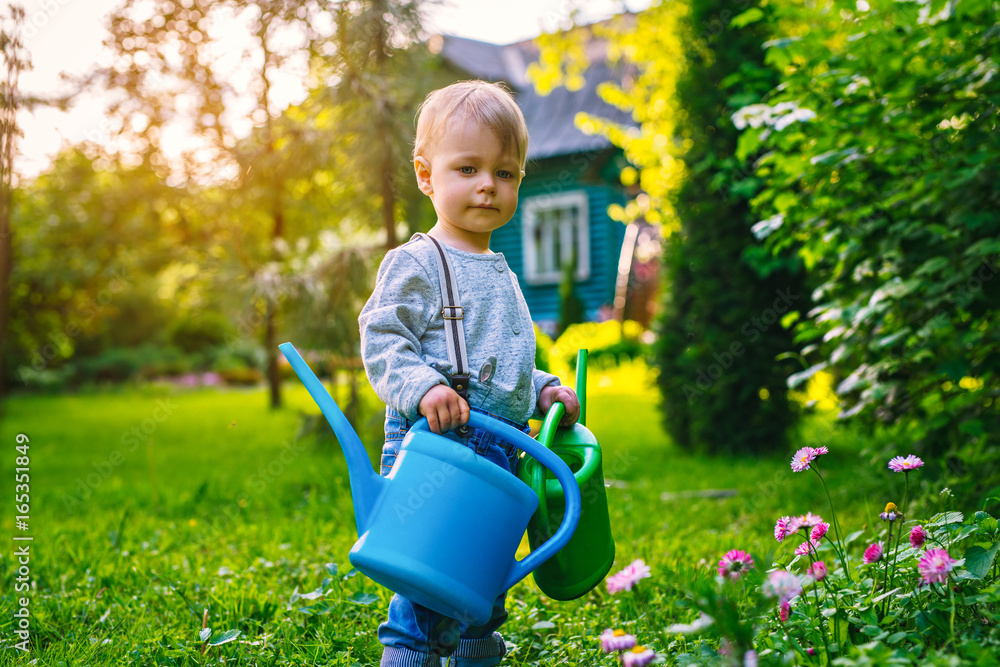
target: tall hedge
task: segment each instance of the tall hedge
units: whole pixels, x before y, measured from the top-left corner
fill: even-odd
[[[625,127],[582,113],[576,123],[585,132],[600,132],[623,149],[630,163],[621,173],[622,184],[638,193],[626,207],[611,207],[610,216],[625,222],[639,218],[662,225],[666,238],[664,297],[654,357],[659,368],[666,427],[678,445],[691,450],[720,453],[751,453],[783,449],[794,414],[787,398],[786,378],[801,366],[777,358],[796,349],[787,326],[809,307],[798,259],[767,253],[750,232],[755,219],[748,202],[760,186],[749,163],[737,157],[739,136],[731,117],[736,110],[756,102],[777,83],[777,72],[764,65],[762,44],[767,38],[763,11],[756,1],[691,0],[657,3],[647,11],[590,29],[608,42],[608,55],[622,67],[622,84],[604,83],[598,90],[606,101],[630,112],[639,127]],[[531,76],[541,91],[573,80],[568,73],[581,69],[569,54],[584,50],[566,45],[582,32],[542,37],[543,57]]]
[[[776,74],[764,65],[761,44],[767,39],[759,23],[743,26],[741,21],[761,13],[756,2],[734,3],[722,0],[693,0],[681,30],[686,66],[679,75],[676,93],[686,174],[675,197],[674,210],[681,227],[667,245],[667,278],[655,352],[667,429],[677,443],[688,449],[718,453],[749,453],[781,450],[787,447],[786,433],[795,416],[787,397],[786,378],[796,368],[777,358],[795,348],[787,323],[808,310],[809,298],[796,262],[777,257],[761,261],[750,230],[755,219],[748,202],[758,186],[748,165],[736,157],[739,135],[730,118],[734,111],[757,100],[776,83]]]

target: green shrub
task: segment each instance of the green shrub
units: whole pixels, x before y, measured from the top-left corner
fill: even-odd
[[[208,366],[213,370],[220,371],[233,368],[252,368],[262,371],[267,367],[266,354],[262,346],[253,340],[241,338],[231,340],[225,344],[213,348],[206,353],[208,360]]]
[[[766,255],[796,254],[808,263],[817,303],[796,325],[797,338],[810,341],[809,367],[797,379],[824,368],[836,373],[843,417],[860,421],[867,429],[894,423],[909,431],[914,450],[932,459],[949,458],[949,483],[958,494],[977,501],[995,494],[1000,486],[1000,391],[1000,305],[997,288],[1000,223],[996,165],[1000,159],[1000,78],[994,75],[999,57],[996,2],[902,2],[869,0],[861,12],[846,4],[842,13],[825,3],[770,3],[769,20],[776,34],[760,51],[781,73],[781,80],[767,95],[733,114],[742,131],[739,150],[754,162],[747,179],[760,185],[753,202],[755,234],[766,241]],[[918,54],[905,68],[896,66],[906,54]]]
[[[644,331],[642,325],[634,321],[619,322],[614,319],[599,323],[591,322],[576,324],[568,328],[557,340],[550,350],[550,355],[564,364],[575,369],[578,349],[587,349],[590,363],[614,365],[625,359],[633,359],[644,356],[647,348],[640,340]]]
[[[220,313],[212,311],[196,311],[195,314],[186,316],[173,322],[168,331],[168,338],[171,344],[188,353],[199,353],[215,346],[219,346],[232,336],[233,329],[229,320]]]
[[[243,366],[224,369],[217,371],[226,384],[242,386],[250,386],[258,384],[262,381],[264,376],[259,370]]]
[[[169,346],[144,345],[139,347],[116,348],[108,349],[93,357],[80,359],[76,365],[77,369],[74,380],[85,382],[123,382],[141,377],[146,378],[190,372],[197,366],[198,361],[197,357],[185,355],[179,350]]]
[[[559,297],[559,306],[558,329],[559,335],[571,326],[585,321],[585,305],[578,295],[575,288],[575,277],[577,261],[575,252],[572,260],[562,267],[560,284],[558,289]]]

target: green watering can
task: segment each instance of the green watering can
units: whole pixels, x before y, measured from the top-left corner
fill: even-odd
[[[579,487],[582,503],[579,522],[576,531],[565,547],[533,571],[533,577],[539,588],[550,598],[563,601],[578,598],[597,586],[611,569],[616,554],[612,535],[602,465],[602,452],[594,434],[585,427],[586,403],[587,350],[578,350],[576,390],[580,403],[580,419],[571,428],[559,429],[558,424],[564,413],[564,405],[555,403],[547,414],[538,437],[539,442],[553,452],[569,466]],[[527,532],[531,549],[536,549],[552,536],[561,523],[565,510],[565,495],[557,479],[532,456],[525,454],[520,463],[518,477],[538,495],[539,506],[529,521]]]

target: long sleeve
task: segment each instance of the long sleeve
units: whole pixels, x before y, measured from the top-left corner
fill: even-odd
[[[436,384],[449,384],[452,363],[441,311],[442,302],[436,262],[431,245],[416,238],[386,254],[380,267],[374,292],[360,314],[361,352],[368,378],[381,400],[410,420],[417,419],[420,398]],[[477,254],[446,247],[460,290],[468,363],[470,371],[469,404],[523,424],[536,413],[538,396],[543,387],[560,382],[556,376],[534,370],[535,346],[531,317],[516,278],[501,253]]]
[[[535,415],[540,415],[538,408],[538,404],[541,391],[548,385],[557,386],[561,385],[560,379],[554,375],[534,368],[532,372],[532,380],[535,396]]]
[[[403,249],[395,249],[387,254],[379,269],[374,290],[359,317],[361,336],[361,355],[368,378],[375,392],[382,401],[412,421],[419,418],[418,408],[420,400],[427,391],[436,384],[447,384],[445,377],[426,362],[421,340],[440,302],[438,285],[421,265]]]

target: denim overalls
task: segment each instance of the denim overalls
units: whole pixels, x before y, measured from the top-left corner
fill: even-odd
[[[449,667],[491,667],[498,664],[506,651],[504,640],[496,631],[507,619],[504,593],[495,601],[492,618],[482,626],[469,626],[419,605],[397,594],[391,599],[388,611],[388,619],[380,625],[378,632],[379,640],[385,647],[381,661],[381,667],[439,667],[446,663],[447,656],[452,656]],[[465,443],[476,452],[511,473],[516,474],[518,450],[516,446],[479,429],[473,429]],[[385,443],[381,459],[381,474],[386,477],[396,459],[401,442],[414,423],[390,408],[386,408]],[[492,413],[472,407],[474,411],[493,417],[526,433],[530,431],[527,425],[516,423]],[[470,539],[475,539],[471,532],[479,527],[470,527]]]

